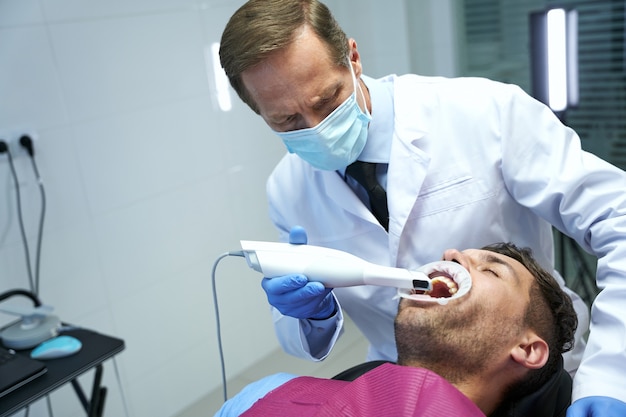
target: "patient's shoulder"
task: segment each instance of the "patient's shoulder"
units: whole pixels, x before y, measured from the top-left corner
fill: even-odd
[[[226,402],[215,415],[215,417],[223,417],[238,416],[247,410],[258,400],[266,395],[270,392],[297,376],[286,373],[277,373],[263,378],[251,383],[245,387],[236,395]]]

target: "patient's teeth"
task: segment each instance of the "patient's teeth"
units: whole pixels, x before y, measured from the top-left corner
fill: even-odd
[[[446,298],[450,297],[455,294],[458,290],[458,284],[450,277],[441,273],[436,271],[430,275],[432,280],[433,288],[430,292],[425,293],[437,298],[442,297]]]

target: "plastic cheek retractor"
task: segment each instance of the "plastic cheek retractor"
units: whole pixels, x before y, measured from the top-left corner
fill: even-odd
[[[398,288],[398,297],[406,298],[410,299],[423,301],[436,302],[442,305],[446,304],[451,300],[461,297],[470,291],[472,284],[471,276],[468,271],[458,263],[449,261],[438,261],[424,265],[417,270],[423,273],[430,277],[434,281],[437,276],[443,276],[451,278],[458,286],[457,292],[447,297],[438,297],[432,296],[428,293],[417,293],[414,289]]]

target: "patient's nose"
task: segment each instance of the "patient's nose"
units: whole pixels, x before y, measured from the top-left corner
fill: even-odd
[[[469,269],[469,260],[468,256],[456,249],[449,249],[444,252],[443,256],[443,260],[448,261],[455,262],[459,264],[465,268],[465,269]]]

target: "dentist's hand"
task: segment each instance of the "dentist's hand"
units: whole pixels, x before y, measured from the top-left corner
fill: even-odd
[[[577,400],[568,408],[566,417],[617,417],[626,416],[626,403],[610,397],[598,396],[592,396],[583,398]]]
[[[337,306],[331,293],[332,289],[326,288],[320,282],[311,282],[301,273],[271,278],[263,278],[262,286],[266,293],[269,303],[279,310],[282,314],[300,319],[325,319],[331,317],[335,312]],[[290,244],[307,244],[306,230],[299,226],[294,226],[290,231]]]
[[[334,299],[331,293],[332,289],[326,288],[320,282],[309,282],[305,275],[298,274],[269,278],[262,279],[262,286],[266,293],[269,303],[276,308],[284,315],[302,319],[324,319],[328,318],[334,314],[336,308]]]

